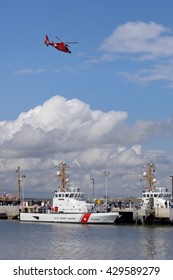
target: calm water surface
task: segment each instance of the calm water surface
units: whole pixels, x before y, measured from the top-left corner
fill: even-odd
[[[90,259],[96,260],[100,259],[113,260],[125,260],[129,259],[132,260],[136,259],[143,260],[152,259],[173,260],[173,226],[137,226],[101,225],[59,224],[27,223],[16,221],[0,220],[0,259],[3,260],[7,259],[11,260],[44,259],[51,260],[64,259],[79,259],[83,260]]]

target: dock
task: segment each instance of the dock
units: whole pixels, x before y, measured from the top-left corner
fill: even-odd
[[[134,212],[134,220],[136,220],[136,223],[149,224],[172,224],[173,210],[173,208],[155,208],[151,209],[139,209]]]
[[[20,205],[0,205],[0,219],[18,219],[19,217],[19,211]]]
[[[113,211],[118,211],[120,215],[120,217],[121,218],[117,219],[116,224],[122,225],[125,224],[147,225],[151,225],[160,224],[160,225],[165,224],[172,224],[173,216],[173,208],[157,208],[151,209],[131,208],[126,208],[122,209],[114,208]]]

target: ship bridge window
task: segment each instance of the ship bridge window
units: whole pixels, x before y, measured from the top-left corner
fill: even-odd
[[[154,194],[154,197],[157,197],[158,195],[159,194]]]
[[[73,197],[75,195],[71,193],[70,196],[71,197]]]
[[[149,194],[147,194],[147,197],[149,197]]]
[[[158,197],[163,197],[163,194],[160,193]]]
[[[65,194],[65,197],[69,197],[69,194]]]
[[[171,197],[171,194],[164,194],[164,197],[168,197],[167,198]]]
[[[146,197],[146,194],[143,194],[143,197]]]

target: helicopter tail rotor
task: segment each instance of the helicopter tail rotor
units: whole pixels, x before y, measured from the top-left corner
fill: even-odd
[[[44,42],[48,47],[50,43],[48,35],[45,35],[46,37],[44,41]]]

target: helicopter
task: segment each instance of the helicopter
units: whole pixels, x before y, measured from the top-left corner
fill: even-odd
[[[76,44],[79,42],[64,42],[60,40],[56,35],[56,38],[60,41],[56,43],[55,44],[52,40],[52,43],[49,39],[48,35],[45,35],[46,37],[44,41],[44,42],[47,46],[48,47],[49,45],[52,46],[58,50],[66,53],[71,53],[70,48],[69,50],[69,45],[67,44],[72,44],[75,43],[73,44],[77,43]]]

